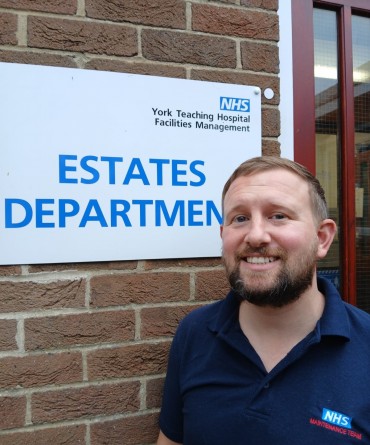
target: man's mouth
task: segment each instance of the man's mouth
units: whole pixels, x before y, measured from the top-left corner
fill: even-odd
[[[274,257],[261,257],[251,256],[249,257],[245,257],[244,260],[245,261],[248,263],[255,264],[265,264],[270,263],[274,261],[278,258]]]

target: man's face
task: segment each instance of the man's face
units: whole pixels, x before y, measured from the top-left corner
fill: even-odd
[[[281,307],[295,300],[312,285],[318,254],[318,243],[317,228],[312,211],[308,184],[296,174],[282,169],[275,169],[237,178],[231,185],[224,199],[224,223],[221,229],[223,248],[223,258],[227,274],[231,285],[241,298],[260,306]]]

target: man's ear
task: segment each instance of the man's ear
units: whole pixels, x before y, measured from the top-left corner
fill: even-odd
[[[322,260],[326,255],[332,243],[334,238],[337,231],[337,227],[335,222],[331,219],[325,219],[319,224],[317,234],[318,239],[317,258]]]
[[[220,236],[222,239],[223,229],[223,225],[220,225]]]

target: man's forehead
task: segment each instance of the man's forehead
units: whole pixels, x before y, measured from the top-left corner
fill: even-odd
[[[230,185],[229,189],[226,195],[237,189],[243,190],[244,188],[251,187],[263,187],[280,190],[289,193],[294,193],[298,189],[309,192],[309,187],[306,181],[296,173],[280,168],[273,169],[254,172],[250,174],[237,177]]]

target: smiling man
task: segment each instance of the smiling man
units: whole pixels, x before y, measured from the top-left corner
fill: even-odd
[[[327,254],[336,232],[335,222],[328,218],[324,193],[318,181],[303,167],[289,160],[272,157],[259,157],[245,162],[235,170],[225,185],[223,193],[223,223],[221,227],[223,259],[231,290],[225,299],[192,312],[180,324],[171,349],[160,418],[158,445],[266,445],[311,444],[370,443],[370,316],[354,307],[343,302],[336,290],[329,282],[316,276],[316,262]]]

